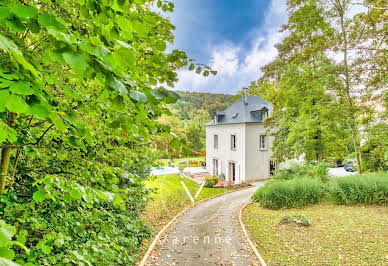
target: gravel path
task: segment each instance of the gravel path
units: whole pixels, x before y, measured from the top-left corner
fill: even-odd
[[[152,265],[245,265],[258,265],[256,258],[248,243],[244,239],[238,219],[238,210],[246,203],[250,201],[250,195],[258,188],[249,188],[224,195],[204,202],[198,205],[189,211],[162,241],[161,245],[159,248],[157,258]],[[265,182],[254,184],[260,187]]]

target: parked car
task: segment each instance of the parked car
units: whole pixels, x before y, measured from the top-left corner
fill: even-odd
[[[356,171],[356,166],[355,168],[356,160],[354,159],[347,159],[345,164],[344,165],[344,169],[349,172],[352,172]]]

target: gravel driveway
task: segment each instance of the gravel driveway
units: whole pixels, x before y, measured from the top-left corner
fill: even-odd
[[[230,193],[204,202],[198,205],[189,211],[162,241],[158,251],[157,260],[151,265],[246,265],[258,265],[256,258],[248,243],[244,239],[238,219],[238,210],[246,203],[250,201],[250,196],[257,188],[255,187]],[[264,182],[254,184],[260,187]]]

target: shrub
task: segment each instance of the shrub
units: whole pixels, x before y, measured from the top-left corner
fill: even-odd
[[[218,177],[209,177],[211,178],[206,178],[205,181],[205,185],[203,186],[208,187],[212,187],[218,183]]]
[[[316,203],[319,201],[321,194],[321,187],[322,183],[318,180],[309,178],[295,178],[297,179],[285,180],[275,180],[275,181],[266,183],[263,187],[259,188],[252,196],[253,201],[258,202],[264,207],[273,209],[288,208],[299,208],[307,205]]]
[[[274,179],[279,180],[290,180],[290,179],[303,177],[310,178],[314,178],[319,179],[323,181],[327,181],[328,169],[328,165],[325,163],[319,163],[315,164],[311,163],[307,163],[303,164],[294,164],[287,168],[281,169],[277,171],[274,177]]]
[[[369,174],[349,176],[340,178],[333,179],[329,187],[329,194],[331,198],[335,203],[340,204],[348,205],[365,204],[371,204],[388,205],[388,173],[381,173],[379,174]]]

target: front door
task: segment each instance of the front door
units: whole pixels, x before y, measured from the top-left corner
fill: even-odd
[[[235,181],[236,179],[236,167],[235,163],[231,162],[229,162],[229,175],[230,181]]]

